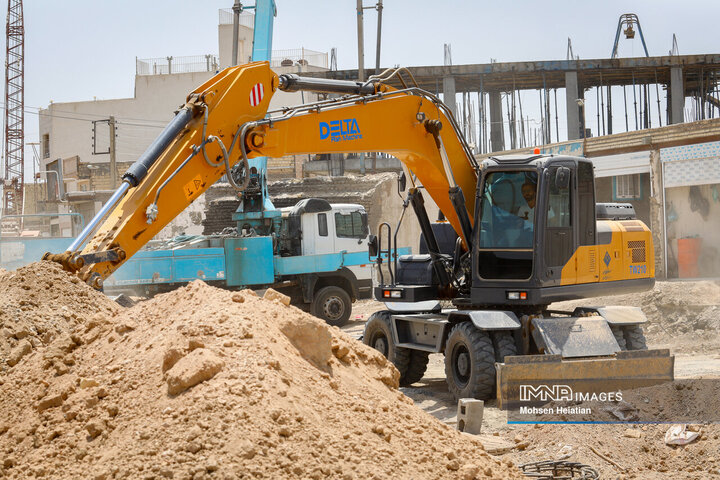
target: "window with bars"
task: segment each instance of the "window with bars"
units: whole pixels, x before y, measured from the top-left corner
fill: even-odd
[[[49,158],[50,156],[49,138],[49,134],[46,134],[42,135],[42,155],[44,159]]]
[[[626,175],[616,176],[614,179],[614,184],[615,190],[614,195],[615,199],[637,199],[641,198],[641,176],[638,174],[634,174],[630,175]]]

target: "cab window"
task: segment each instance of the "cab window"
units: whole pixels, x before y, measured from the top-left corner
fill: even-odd
[[[340,238],[364,238],[367,234],[367,216],[357,211],[348,214],[340,213],[335,213],[336,236]]]
[[[533,270],[533,246],[536,214],[537,186],[537,173],[533,171],[514,171],[510,172],[490,172],[485,178],[480,199],[478,252],[476,265],[479,276],[484,279],[523,280],[530,278]]]
[[[318,217],[318,235],[324,237],[328,236],[327,214],[323,213],[319,213],[317,219]]]
[[[480,248],[496,248],[511,249],[516,248],[527,249],[532,248],[537,188],[537,178],[535,172],[493,172],[486,177],[481,202],[481,223]]]

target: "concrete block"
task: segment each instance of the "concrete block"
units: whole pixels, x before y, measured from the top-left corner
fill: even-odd
[[[475,435],[480,434],[481,430],[484,407],[484,401],[472,398],[463,398],[458,400],[457,419],[457,428],[459,431]]]

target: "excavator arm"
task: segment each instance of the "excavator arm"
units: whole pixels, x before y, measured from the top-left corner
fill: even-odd
[[[288,109],[262,120],[246,125],[245,148],[248,158],[256,156],[279,157],[289,155],[322,153],[381,152],[395,156],[411,171],[448,219],[460,237],[466,240],[472,225],[477,177],[477,167],[446,106],[432,95],[417,88],[395,89],[379,81],[375,86],[377,93],[360,97],[354,96],[342,97],[323,102]],[[459,213],[449,194],[452,189],[465,192]],[[280,79],[281,84],[291,84],[293,77],[282,75]],[[310,82],[306,89],[322,88]]]
[[[123,183],[65,253],[46,254],[44,259],[58,262],[96,288],[173,219],[238,162],[243,162],[244,181],[237,185],[230,174],[228,178],[239,193],[247,186],[249,158],[260,156],[279,157],[293,154],[355,152],[386,152],[400,159],[416,177],[444,213],[459,235],[467,240],[471,227],[470,212],[474,212],[474,191],[477,179],[477,166],[447,107],[434,96],[416,87],[395,89],[384,82],[398,71],[372,78],[366,83],[303,78],[292,75],[277,76],[264,61],[226,69],[193,91],[167,127],[143,155],[123,176]],[[271,98],[278,89],[287,91],[308,90],[345,95],[336,98],[268,113]]]

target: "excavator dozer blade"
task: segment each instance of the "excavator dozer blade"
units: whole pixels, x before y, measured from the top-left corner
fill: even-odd
[[[662,383],[674,381],[674,357],[667,348],[651,350],[622,351],[612,356],[575,359],[564,359],[559,355],[532,355],[505,357],[505,363],[496,363],[497,375],[497,391],[498,407],[502,409],[511,409],[524,405],[529,406],[534,401],[542,400],[544,392],[553,391],[552,387],[557,386],[570,387],[572,392],[594,393],[622,391]]]

